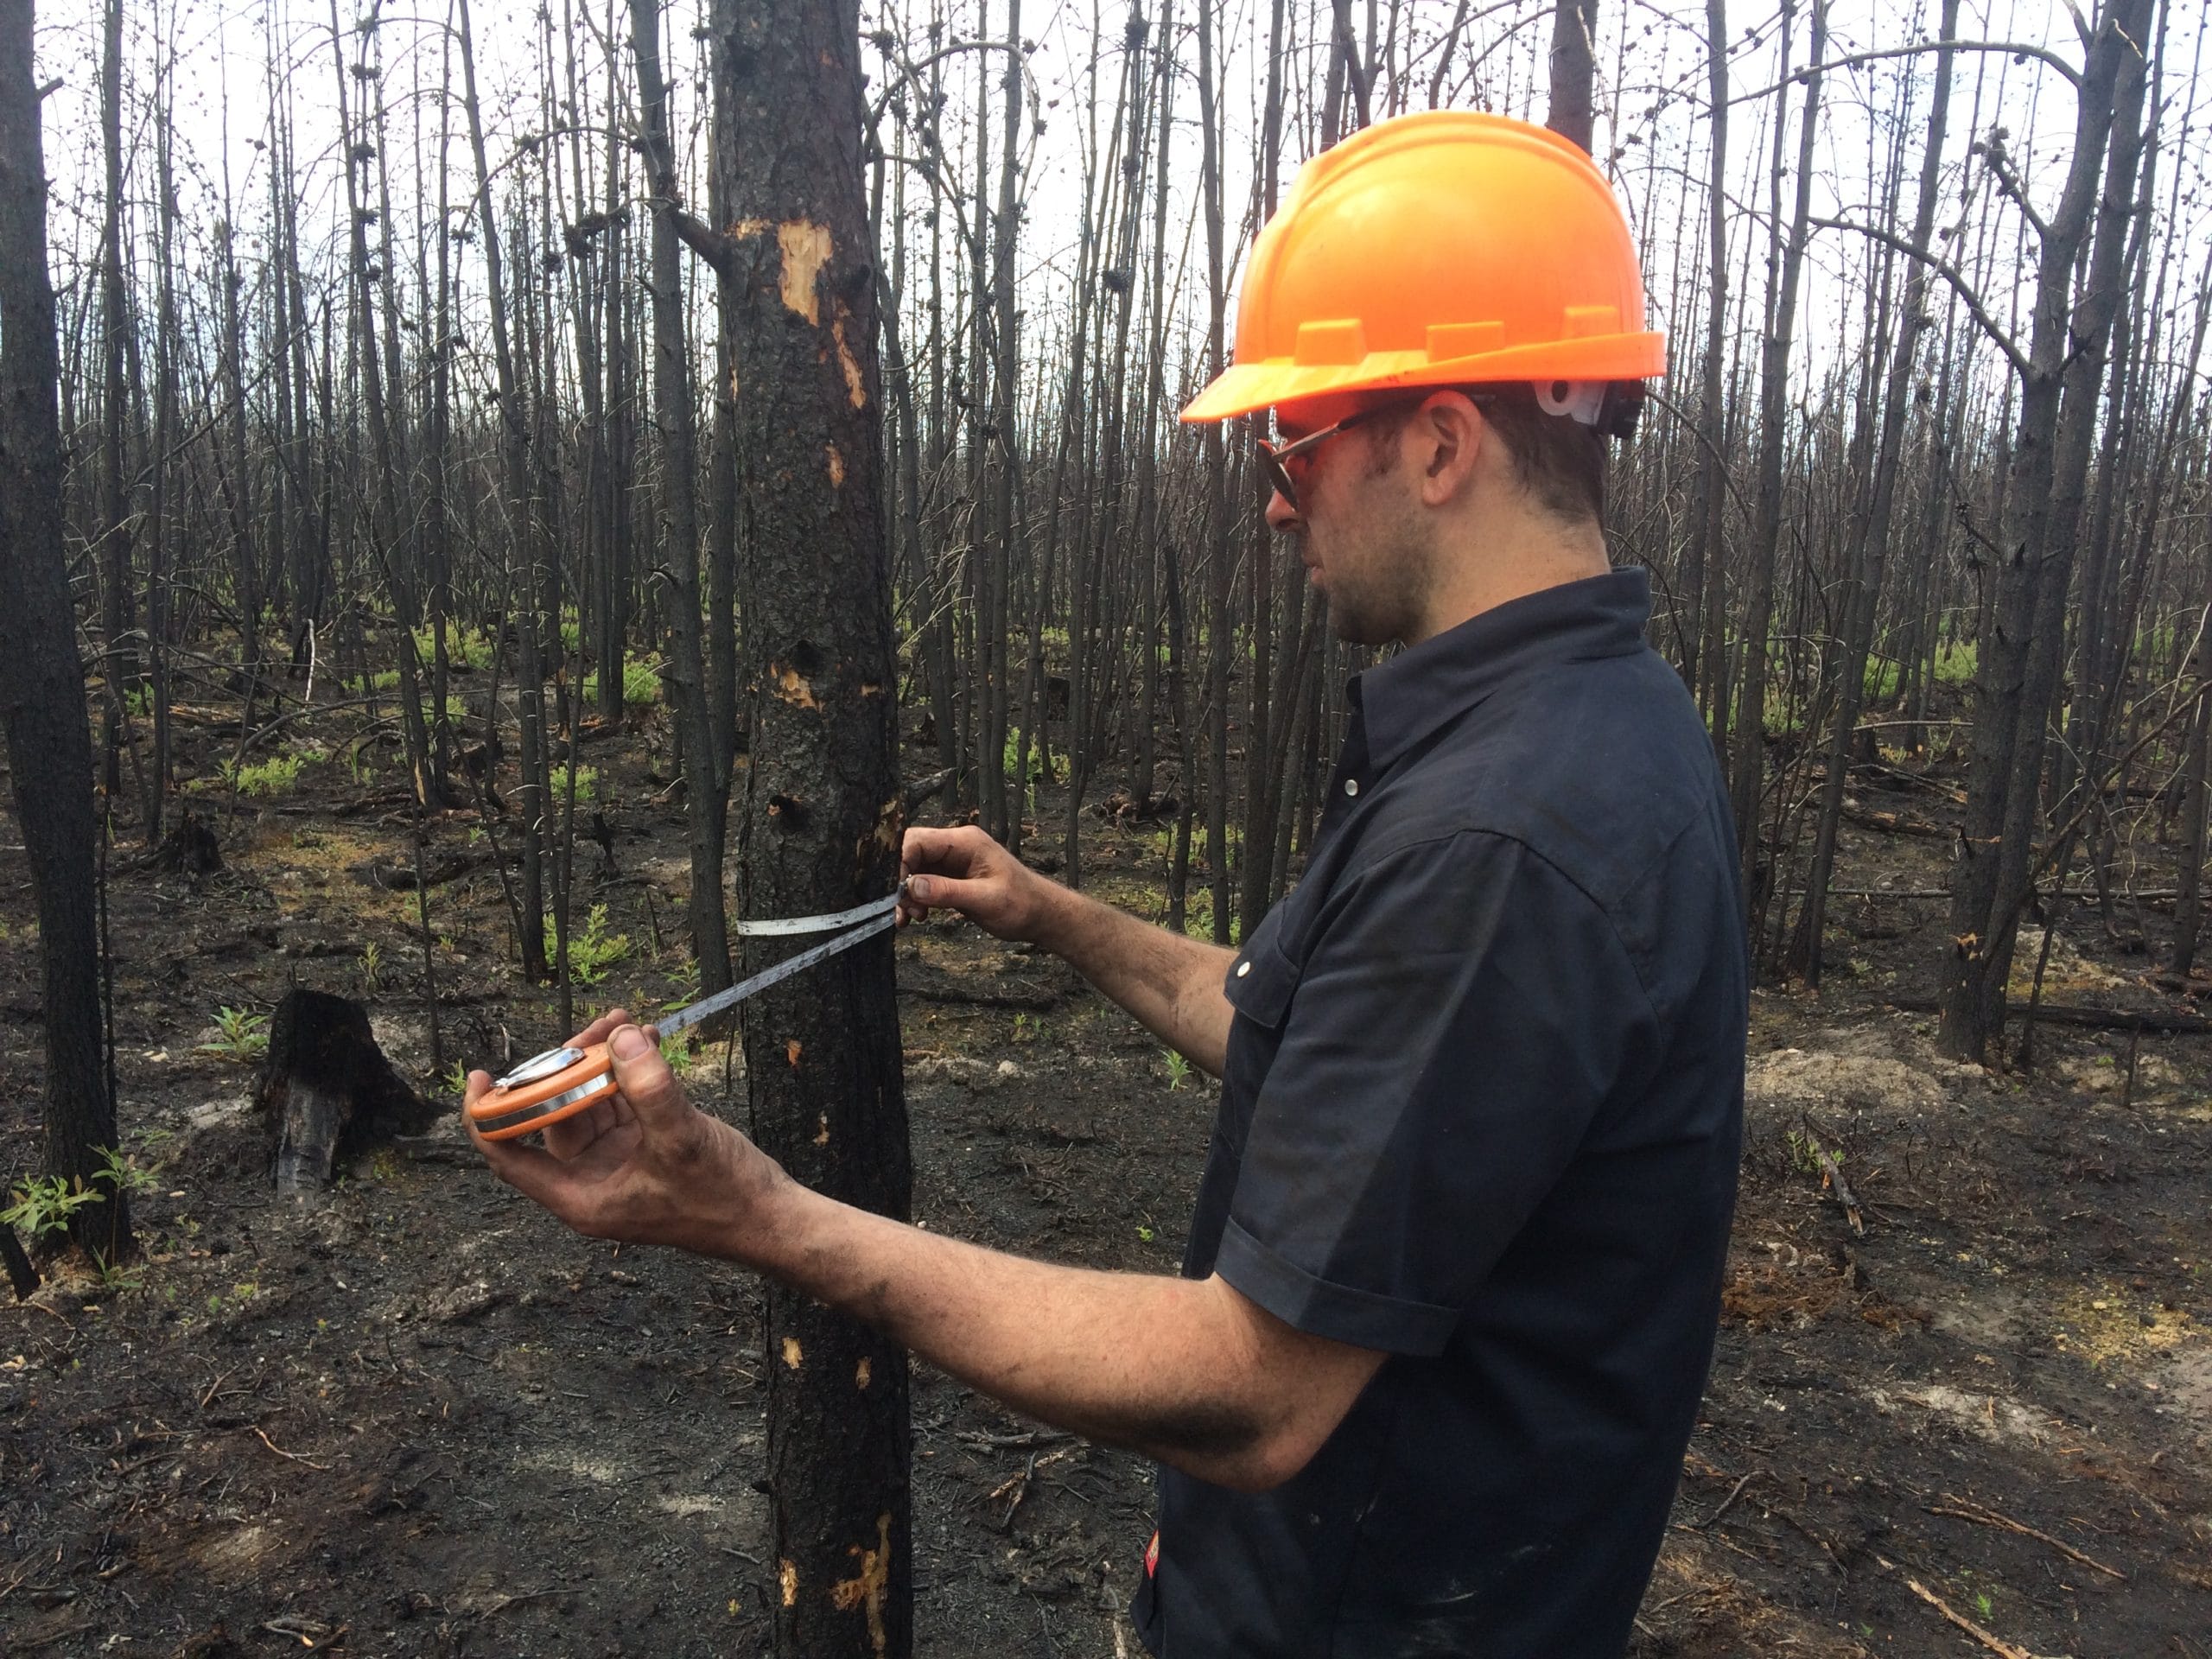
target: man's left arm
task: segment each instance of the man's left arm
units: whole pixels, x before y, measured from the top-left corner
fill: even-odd
[[[1027,1414],[1095,1440],[1142,1452],[1201,1479],[1237,1490],[1263,1491],[1296,1474],[1333,1430],[1384,1359],[1384,1353],[1298,1331],[1216,1277],[1202,1281],[1071,1268],[996,1252],[850,1207],[804,1188],[732,1127],[692,1107],[652,1042],[616,1013],[576,1039],[611,1039],[620,1098],[547,1130],[545,1148],[478,1141],[495,1173],[582,1234],[675,1247],[741,1263],[876,1325],[930,1363]],[[472,1099],[490,1080],[480,1072],[469,1080]]]

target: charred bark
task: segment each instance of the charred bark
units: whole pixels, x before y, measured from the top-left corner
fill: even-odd
[[[874,315],[878,290],[865,196],[857,7],[852,0],[717,0],[709,27],[732,246],[725,271],[733,308],[746,671],[753,757],[737,817],[743,914],[768,917],[837,909],[888,893],[898,876],[901,828]],[[774,1609],[776,1651],[792,1659],[906,1654],[911,1645],[907,1359],[894,1343],[801,1294],[770,1285],[766,1324],[771,1532],[781,1592]],[[744,1030],[754,1138],[796,1178],[838,1199],[903,1219],[912,1179],[890,946],[886,938],[748,1003]]]
[[[10,251],[0,263],[0,702],[18,822],[40,924],[46,1063],[42,1160],[45,1172],[103,1194],[72,1216],[71,1237],[83,1249],[112,1261],[132,1252],[126,1195],[95,1179],[118,1141],[115,1107],[104,1079],[96,919],[92,755],[63,547],[54,298],[46,264],[47,191],[39,93],[34,83],[33,0],[0,0],[0,246]]]

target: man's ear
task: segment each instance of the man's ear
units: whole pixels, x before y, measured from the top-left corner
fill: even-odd
[[[1416,458],[1421,464],[1421,496],[1425,505],[1440,507],[1464,495],[1473,483],[1478,461],[1493,441],[1491,432],[1471,400],[1462,392],[1449,391],[1435,393],[1425,400],[1407,429],[1416,442]]]

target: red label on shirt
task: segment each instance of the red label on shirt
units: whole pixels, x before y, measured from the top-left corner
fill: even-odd
[[[1155,1576],[1160,1550],[1160,1534],[1155,1530],[1146,1549],[1144,1559],[1145,1570],[1148,1578]]]

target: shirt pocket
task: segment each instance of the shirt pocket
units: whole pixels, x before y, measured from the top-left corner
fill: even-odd
[[[1270,1030],[1279,1030],[1285,1021],[1301,976],[1301,966],[1287,957],[1275,944],[1276,930],[1263,928],[1232,963],[1224,979],[1224,995],[1237,1014]]]

